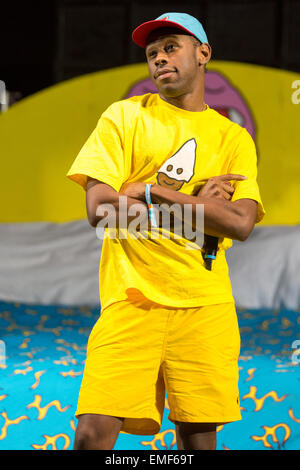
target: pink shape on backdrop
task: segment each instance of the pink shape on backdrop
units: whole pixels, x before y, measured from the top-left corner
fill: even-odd
[[[218,72],[214,71],[207,71],[206,75],[205,96],[205,101],[208,105],[233,121],[238,123],[247,129],[254,141],[255,139],[255,126],[253,117],[246,102],[239,91],[222,75]],[[142,95],[148,93],[155,93],[159,92],[149,77],[138,82],[131,87],[125,98]]]

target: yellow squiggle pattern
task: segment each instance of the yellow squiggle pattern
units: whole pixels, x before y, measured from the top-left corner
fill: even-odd
[[[287,424],[283,423],[280,423],[272,427],[267,426],[263,426],[261,427],[265,430],[265,434],[262,436],[258,436],[254,435],[250,437],[255,441],[262,441],[265,447],[268,448],[272,448],[273,450],[273,447],[268,440],[268,437],[271,436],[273,440],[273,443],[278,445],[277,446],[278,450],[282,447],[289,438],[291,434],[291,432],[290,428]],[[279,428],[283,428],[285,432],[284,440],[280,443],[277,437],[276,432]]]
[[[51,402],[47,405],[43,407],[40,406],[42,398],[40,395],[35,395],[35,399],[34,400],[31,404],[27,405],[27,409],[34,408],[38,410],[39,414],[37,419],[40,420],[44,419],[50,407],[54,406],[59,412],[63,412],[67,410],[70,406],[71,405],[67,405],[67,406],[63,408],[58,400],[55,400]]]
[[[164,431],[156,434],[154,437],[152,441],[142,441],[141,444],[146,446],[150,446],[152,450],[159,450],[159,447],[157,447],[157,443],[159,442],[163,448],[168,449],[168,448],[167,444],[165,440],[167,434],[171,433],[172,437],[171,448],[176,444],[176,435],[175,430],[171,429],[168,429]]]
[[[9,419],[6,412],[5,411],[1,413],[0,414],[5,420],[4,426],[2,427],[0,436],[0,440],[6,438],[7,434],[7,428],[12,425],[16,425],[20,423],[20,421],[24,420],[25,419],[30,419],[26,416],[21,416],[13,420]]]
[[[51,446],[53,451],[54,450],[58,450],[56,445],[57,441],[59,438],[63,438],[65,441],[62,450],[67,450],[70,445],[70,439],[68,435],[63,433],[61,433],[53,436],[43,435],[45,439],[45,443],[41,445],[33,444],[32,445],[33,448],[37,450],[47,450],[49,446]]]
[[[285,395],[279,398],[277,392],[275,391],[271,391],[267,393],[267,394],[260,398],[257,398],[256,395],[257,391],[257,387],[253,386],[250,386],[250,390],[248,394],[244,395],[241,400],[246,400],[244,399],[248,398],[252,399],[255,403],[256,407],[254,411],[258,411],[261,410],[264,404],[265,400],[269,397],[273,398],[275,402],[280,402],[284,400],[287,396],[288,395]]]

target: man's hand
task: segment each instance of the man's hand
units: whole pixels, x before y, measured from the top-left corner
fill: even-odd
[[[119,225],[120,220],[124,224],[129,224],[138,215],[136,213],[143,214],[147,220],[147,208],[146,204],[137,199],[127,196],[127,205],[120,204],[120,193],[118,192],[109,185],[95,179],[88,177],[87,183],[86,200],[86,206],[89,223],[95,228],[100,220],[109,216],[109,211],[113,211],[111,213],[113,220],[117,227],[122,228],[127,228],[128,225]],[[128,213],[131,208],[134,208],[130,215]]]
[[[200,196],[206,198],[219,198],[223,200],[231,200],[233,194],[235,189],[231,186],[230,181],[233,180],[241,181],[247,179],[245,176],[237,174],[226,174],[209,178],[205,184],[201,187],[196,196]]]
[[[146,201],[145,196],[146,183],[142,182],[136,182],[132,183],[125,183],[120,190],[119,194],[124,195],[144,202]],[[154,181],[149,183],[154,184]]]

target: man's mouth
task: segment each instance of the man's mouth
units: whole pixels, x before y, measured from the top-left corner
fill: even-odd
[[[169,76],[173,73],[175,72],[175,70],[167,69],[162,69],[155,73],[154,78],[157,79],[165,78]]]

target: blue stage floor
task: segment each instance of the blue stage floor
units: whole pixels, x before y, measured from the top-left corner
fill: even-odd
[[[0,352],[6,350],[6,358],[0,357],[0,450],[65,449],[72,450],[76,423],[74,415],[83,372],[88,335],[99,314],[99,309],[28,305],[0,302]],[[300,349],[300,312],[260,310],[244,310],[238,312],[242,343],[240,359],[240,402],[243,420],[218,428],[217,448],[221,450],[259,450],[266,449],[291,450],[300,449],[300,357],[293,348],[296,340]],[[120,433],[115,450],[162,449],[176,449],[175,427],[168,419],[169,412],[167,398],[161,432],[154,436],[137,436]]]

